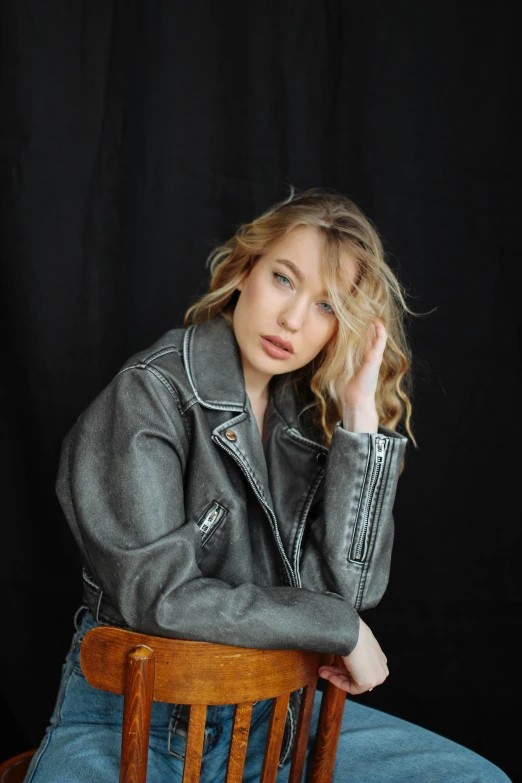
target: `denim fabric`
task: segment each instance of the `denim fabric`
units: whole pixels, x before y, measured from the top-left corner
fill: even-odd
[[[333,783],[464,783],[509,783],[509,779],[497,767],[464,747],[405,721],[359,704],[350,698],[346,705],[333,779]],[[84,633],[97,624],[87,611],[79,612],[76,632],[64,665],[61,684],[51,723],[26,775],[25,783],[105,783],[118,781],[123,698],[94,689],[84,680],[79,661],[80,646]],[[152,711],[147,783],[181,783],[186,739],[186,724],[175,705],[154,703]],[[225,780],[228,749],[234,712],[234,705],[208,707],[201,776],[201,783],[220,783]],[[271,700],[264,700],[254,706],[243,781],[253,783],[259,779],[266,740]],[[277,783],[287,783],[290,765],[289,760],[278,770]],[[310,744],[312,743],[320,705],[320,693],[315,700]]]

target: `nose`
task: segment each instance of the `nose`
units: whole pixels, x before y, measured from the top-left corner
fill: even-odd
[[[281,312],[279,319],[279,324],[288,330],[294,333],[301,329],[306,317],[307,305],[304,300],[299,301],[297,298]]]

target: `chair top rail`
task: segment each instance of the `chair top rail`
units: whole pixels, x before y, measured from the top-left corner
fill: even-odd
[[[303,687],[316,679],[319,666],[332,661],[333,655],[302,650],[265,650],[151,636],[111,626],[98,626],[86,633],[80,648],[80,661],[86,679],[93,686],[110,692],[123,694],[125,689],[125,668],[127,653],[136,646],[145,646],[153,650],[155,670],[153,700],[185,704],[235,704],[273,698]]]

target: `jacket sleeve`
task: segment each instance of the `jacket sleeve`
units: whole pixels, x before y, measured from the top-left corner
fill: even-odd
[[[359,617],[352,604],[341,597],[289,586],[258,586],[251,583],[233,584],[204,576],[200,570],[201,535],[196,521],[185,516],[183,478],[190,442],[175,390],[153,367],[143,365],[120,372],[81,415],[63,442],[56,485],[59,501],[90,573],[128,627],[149,634],[261,648],[300,648],[345,655],[352,651],[358,639]]]
[[[394,531],[393,507],[401,465],[408,439],[379,424],[377,433],[355,433],[344,429],[339,421],[335,429],[327,456],[325,475],[310,511],[300,561],[300,573],[303,586],[311,590],[328,591],[343,597],[359,611],[376,606],[384,593],[388,582]]]

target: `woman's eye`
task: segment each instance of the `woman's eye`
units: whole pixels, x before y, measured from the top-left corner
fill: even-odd
[[[281,278],[285,280],[290,283],[290,280],[285,276],[279,273],[275,272],[274,273],[275,277],[277,278]],[[285,287],[287,287],[286,285]]]
[[[321,305],[327,305],[325,306],[329,308],[329,310],[325,310],[323,311],[327,314],[334,314],[334,311],[331,305],[325,302],[322,302]]]

